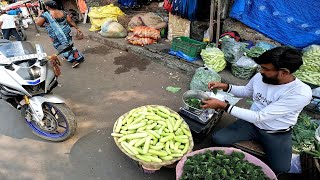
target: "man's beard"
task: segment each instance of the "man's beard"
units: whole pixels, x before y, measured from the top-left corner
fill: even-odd
[[[267,77],[263,74],[261,74],[263,78],[262,79],[263,82],[267,84],[278,85],[279,85],[279,81],[276,77],[274,78],[269,78]]]

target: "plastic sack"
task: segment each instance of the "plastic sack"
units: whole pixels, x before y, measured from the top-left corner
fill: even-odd
[[[200,52],[201,58],[202,58],[204,62],[206,67],[208,67],[212,69],[216,72],[220,72],[221,71],[226,67],[226,63],[223,52],[219,49],[214,47],[207,47],[206,49],[202,49],[201,54]]]
[[[292,154],[291,165],[289,173],[302,173],[301,163],[300,159],[300,155],[298,154]]]
[[[256,72],[258,66],[251,58],[244,56],[241,57],[241,58],[234,63],[232,64],[231,68],[231,72],[234,76],[239,78],[242,79],[246,79],[246,80],[251,78]]]
[[[144,26],[141,26],[133,28],[132,33],[133,31],[133,35],[144,38],[151,38],[155,40],[161,39],[160,38],[160,31],[156,29],[150,27]]]
[[[166,28],[167,24],[164,20],[164,19],[160,17],[160,16],[155,13],[151,12],[147,13],[140,13],[134,16],[133,16],[128,24],[128,29],[131,29],[135,27],[142,26],[146,26],[156,29]]]
[[[255,46],[255,47],[259,47],[265,50],[269,50],[275,48],[276,46],[266,42],[262,41],[260,42],[258,42]]]
[[[312,90],[312,95],[316,97],[317,97],[319,98],[314,98],[311,100],[311,104],[312,104],[316,105],[314,106],[317,107],[319,112],[320,112],[320,87],[313,89]]]
[[[109,18],[115,21],[117,21],[117,17],[123,15],[125,15],[124,14],[119,7],[115,6],[112,4],[110,4],[110,5],[98,7],[91,7],[89,12],[88,15],[90,17],[91,25],[90,31],[96,31],[101,29],[101,25],[106,21],[110,19]]]
[[[233,63],[235,62],[242,57],[246,49],[247,44],[245,43],[235,41],[235,39],[233,38],[221,38],[222,42],[222,47],[221,49],[225,56],[226,61],[230,62],[228,63]]]
[[[127,32],[125,28],[119,23],[118,22],[106,21],[108,22],[104,22],[101,27],[101,31],[98,33],[104,37],[113,38],[122,38],[127,36]]]
[[[156,42],[157,41],[151,38],[145,37],[140,37],[133,35],[131,35],[126,38],[126,39],[130,44],[143,46],[146,45],[152,44]]]
[[[258,64],[256,63],[255,62],[255,61],[248,57],[244,56],[243,56],[235,62],[236,65],[242,67],[248,67],[257,68]]]
[[[221,82],[221,78],[219,74],[212,70],[206,67],[202,67],[198,68],[192,78],[190,85],[190,89],[193,90],[210,91],[208,88],[208,83],[212,81],[219,82]]]

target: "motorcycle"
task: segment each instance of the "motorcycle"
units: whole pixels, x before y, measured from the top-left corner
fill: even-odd
[[[44,139],[57,142],[66,140],[74,135],[77,125],[74,113],[70,109],[65,103],[64,99],[52,93],[52,91],[58,84],[58,76],[55,70],[56,67],[52,67],[51,57],[56,57],[58,56],[47,56],[42,47],[37,43],[34,48],[31,43],[18,41],[13,42],[1,39],[0,42],[0,99],[4,100],[13,107],[19,110],[34,134]],[[72,44],[65,46],[58,47],[58,55],[71,50],[73,46]]]

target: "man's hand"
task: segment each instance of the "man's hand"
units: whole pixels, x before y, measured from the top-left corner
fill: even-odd
[[[223,101],[221,101],[217,99],[213,98],[209,98],[208,100],[202,100],[203,105],[201,105],[201,108],[208,109],[208,108],[215,109],[225,109],[227,105],[227,103]]]
[[[211,90],[218,89],[222,89],[223,91],[227,91],[229,86],[228,84],[219,82],[209,82],[208,85],[208,89]]]

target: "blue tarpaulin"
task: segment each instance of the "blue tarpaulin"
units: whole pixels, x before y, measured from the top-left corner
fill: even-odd
[[[232,9],[230,13],[230,17],[234,18],[269,37],[285,45],[292,46],[298,48],[303,48],[312,44],[320,44],[320,0],[235,0]]]

